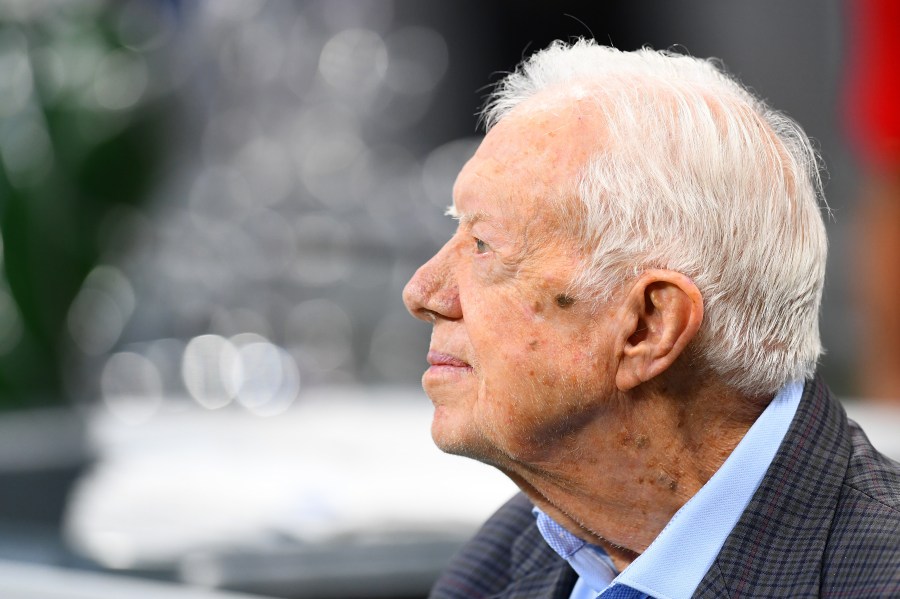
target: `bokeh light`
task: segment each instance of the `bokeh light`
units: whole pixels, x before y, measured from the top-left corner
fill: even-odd
[[[191,396],[204,408],[213,410],[227,406],[236,396],[243,376],[242,363],[237,348],[228,340],[218,335],[207,334],[193,338],[185,348],[182,363],[182,376],[186,387]]]
[[[162,403],[163,386],[159,371],[153,362],[140,354],[129,352],[118,352],[109,357],[104,366],[101,377],[101,391],[103,400],[112,414],[125,423],[131,425],[143,424],[152,418]]]
[[[139,54],[123,51],[113,51],[106,55],[98,65],[94,79],[93,88],[95,100],[101,108],[109,110],[124,110],[132,107],[140,100],[147,88],[148,82],[148,74],[146,65]]]
[[[351,93],[367,98],[382,83],[388,67],[388,53],[383,39],[376,32],[363,29],[348,29],[336,33],[323,47],[319,63],[319,71],[325,81],[341,92]]]
[[[238,356],[242,365],[241,371],[243,375],[238,386],[237,401],[243,406],[255,414],[263,416],[274,416],[288,409],[298,396],[300,389],[300,373],[292,356],[283,349],[264,340],[247,343],[235,343],[239,347]]]
[[[4,75],[0,80],[0,118],[12,116],[26,107],[32,93],[33,87],[32,71],[28,53],[27,40],[22,32],[12,29],[0,30],[0,70]]]
[[[67,321],[70,335],[79,348],[86,354],[94,356],[110,351],[119,339],[136,306],[136,298],[130,281],[114,266],[99,266],[92,271],[86,279],[70,308]]]

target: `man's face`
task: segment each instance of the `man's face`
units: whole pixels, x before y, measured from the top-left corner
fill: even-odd
[[[434,325],[423,386],[436,407],[431,434],[440,448],[500,465],[510,461],[536,461],[554,443],[575,431],[604,406],[614,389],[613,319],[609,308],[592,309],[588,301],[571,302],[567,295],[583,254],[570,234],[565,233],[558,204],[576,205],[574,182],[591,149],[578,140],[596,140],[603,132],[577,110],[560,110],[556,103],[545,109],[529,109],[527,101],[493,128],[458,177],[453,191],[454,210],[460,221],[457,232],[434,257],[417,271],[404,290],[404,301],[413,315]]]

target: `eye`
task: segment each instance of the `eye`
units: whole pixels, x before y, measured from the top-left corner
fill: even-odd
[[[482,254],[487,252],[489,248],[487,244],[482,240],[478,238],[474,238],[475,240],[475,250],[476,254]]]

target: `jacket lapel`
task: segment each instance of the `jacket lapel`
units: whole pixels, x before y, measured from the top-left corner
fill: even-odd
[[[818,596],[820,580],[820,565],[850,455],[850,444],[845,413],[822,382],[817,378],[807,382],[797,413],[771,465],[751,501],[695,593],[695,597],[708,598],[768,597],[783,596],[797,597]]]
[[[568,564],[547,545],[537,528],[530,501],[521,493],[513,497],[493,515],[451,561],[429,595],[430,599],[568,599],[577,577]]]

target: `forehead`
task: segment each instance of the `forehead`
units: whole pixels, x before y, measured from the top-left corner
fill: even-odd
[[[495,208],[505,208],[493,204],[511,202],[519,209],[533,213],[546,212],[548,201],[574,198],[581,172],[590,158],[601,146],[604,136],[603,119],[595,99],[591,95],[567,92],[543,92],[517,106],[488,132],[472,159],[463,168],[454,187],[454,209],[459,215],[484,217]]]

